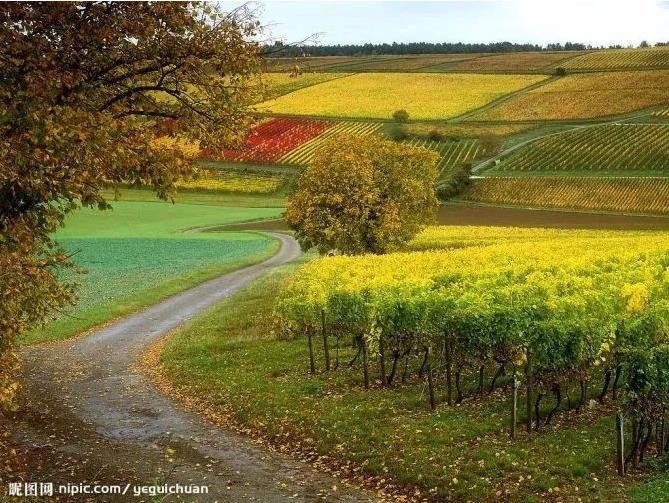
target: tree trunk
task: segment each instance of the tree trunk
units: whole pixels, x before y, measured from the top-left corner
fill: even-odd
[[[617,365],[614,380],[612,388],[613,400],[617,399],[617,394],[619,379],[621,375],[622,367],[621,365]]]
[[[538,391],[537,392],[534,406],[535,410],[535,421],[536,419],[535,429],[538,431],[540,428],[541,422],[540,403],[544,395],[545,394]]]
[[[400,354],[398,351],[394,351],[393,354],[393,361],[391,369],[391,372],[386,381],[388,386],[392,385],[393,382],[396,375],[398,362],[400,358]]]
[[[599,398],[600,403],[604,401],[606,394],[608,390],[612,375],[611,370],[608,366],[605,371],[604,380],[604,384],[601,392]]]
[[[582,411],[585,407],[587,399],[587,382],[585,379],[581,379],[580,382],[580,402],[578,408],[579,411]]]
[[[419,371],[419,377],[421,380],[424,376],[424,374],[428,361],[428,356],[429,350],[428,348],[424,348],[423,360],[422,361]]]
[[[361,355],[363,351],[364,340],[358,337],[356,337],[356,344],[358,348],[356,355],[353,358],[348,364],[348,367],[352,367]]]
[[[484,392],[484,381],[485,365],[481,365],[479,369],[479,379],[478,392],[480,396],[483,396]]]
[[[546,419],[545,424],[549,425],[553,417],[558,411],[562,401],[561,389],[560,385],[554,385],[553,390],[556,399],[556,403],[554,408],[550,411]]]
[[[492,380],[490,388],[490,392],[493,392],[495,389],[497,380],[502,376],[505,374],[505,366],[506,365],[502,364],[497,371]]]
[[[633,418],[632,421],[632,447],[630,452],[625,460],[625,465],[628,465],[631,461],[633,467],[636,467],[638,463],[637,455],[644,423],[643,418],[639,419]]]
[[[406,353],[405,357],[403,374],[402,375],[402,383],[405,383],[408,375],[409,359],[409,355],[410,351]]]
[[[639,461],[640,463],[644,461],[645,453],[649,444],[653,429],[653,423],[649,422],[647,426],[647,432],[643,440],[640,451],[639,456]]]

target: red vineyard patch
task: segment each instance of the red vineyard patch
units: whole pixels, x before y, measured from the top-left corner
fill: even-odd
[[[224,150],[219,154],[203,153],[203,157],[232,161],[262,162],[273,162],[306,142],[318,136],[330,127],[331,123],[321,121],[286,118],[276,118],[263,123],[254,128],[247,138],[245,148],[241,150]]]

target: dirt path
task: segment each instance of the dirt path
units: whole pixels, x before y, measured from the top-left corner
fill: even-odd
[[[261,275],[270,268],[291,261],[299,255],[299,246],[290,236],[276,234],[283,247],[269,260],[220,277],[168,299],[146,310],[102,328],[83,338],[29,348],[22,351],[25,402],[12,427],[15,432],[14,439],[29,459],[31,480],[60,483],[147,484],[195,484],[209,486],[209,495],[196,500],[241,502],[320,501],[336,502],[375,501],[372,494],[343,484],[334,477],[320,473],[303,463],[257,445],[247,438],[213,425],[194,413],[188,412],[160,393],[135,367],[148,345],[182,323]],[[133,497],[129,495],[97,497],[96,501],[150,501],[151,497]],[[167,447],[175,450],[174,464],[166,460]]]

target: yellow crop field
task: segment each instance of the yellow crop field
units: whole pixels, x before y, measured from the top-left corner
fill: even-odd
[[[178,182],[177,187],[184,189],[201,190],[219,192],[260,193],[269,193],[277,190],[283,182],[283,177],[276,175],[270,175],[242,172],[227,171],[212,169],[199,169],[197,178],[186,181]]]
[[[395,110],[406,109],[412,119],[434,119],[454,117],[487,104],[504,95],[541,81],[546,76],[530,75],[502,75],[413,73],[365,73],[337,79],[302,89],[258,105],[258,110],[283,114],[362,118],[390,118]]]
[[[669,67],[669,47],[655,47],[653,48],[625,49],[621,50],[599,51],[592,52],[565,62],[564,67],[569,70],[600,70],[634,68],[664,68]]]
[[[265,99],[271,99],[300,89],[331,80],[349,75],[345,73],[303,73],[293,78],[290,73],[267,73],[263,76],[267,89]]]
[[[507,136],[529,130],[536,127],[530,124],[474,124],[462,122],[458,123],[425,122],[406,123],[405,128],[408,134],[420,136],[427,136],[432,133],[436,133],[440,134],[446,138],[478,138],[485,135]]]
[[[474,120],[541,120],[584,119],[623,114],[650,107],[669,104],[669,71],[627,71],[623,72],[604,72],[568,75],[527,92],[519,94],[493,108],[475,116]]]
[[[518,205],[536,207],[599,210],[634,213],[669,214],[669,178],[591,177],[489,177],[475,180],[463,195],[464,200],[498,204]]]

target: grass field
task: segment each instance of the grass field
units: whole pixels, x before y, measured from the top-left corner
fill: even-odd
[[[550,208],[565,208],[633,213],[662,214],[669,214],[669,178],[618,177],[614,178],[600,177],[491,177],[476,179],[462,195],[464,200],[488,203]]]
[[[437,74],[429,73],[398,74],[388,73],[369,73],[349,76],[302,89],[258,105],[258,110],[280,114],[338,117],[390,119],[394,111],[405,108],[412,119],[441,119],[457,116],[487,104],[504,95],[541,81],[544,76],[522,75]]]
[[[669,67],[669,48],[665,47],[656,47],[652,48],[646,48],[622,50],[596,51],[583,55],[565,62],[562,66],[569,70],[575,71],[596,70],[609,70],[633,68],[665,68]]]
[[[223,424],[234,424],[313,459],[315,454],[328,456],[314,464],[344,467],[342,472],[375,477],[371,482],[382,486],[389,482],[404,485],[420,500],[451,501],[661,501],[645,497],[662,495],[667,476],[650,468],[643,482],[636,476],[628,477],[623,486],[612,465],[614,447],[613,420],[606,405],[585,413],[562,412],[558,426],[549,426],[530,436],[521,432],[515,441],[508,439],[506,419],[509,405],[503,392],[476,398],[476,375],[463,376],[467,399],[459,406],[449,407],[442,403],[443,393],[439,393],[440,404],[432,414],[427,410],[424,381],[413,377],[386,389],[375,384],[365,391],[358,366],[349,369],[347,363],[354,353],[349,347],[339,349],[340,366],[337,372],[308,374],[309,363],[304,340],[279,340],[272,334],[271,307],[280,288],[295,270],[295,266],[288,266],[252,284],[199,319],[188,324],[168,341],[162,355],[165,375],[171,380],[180,396],[190,396],[190,403]],[[429,246],[457,247],[484,246],[498,242],[571,239],[575,237],[598,240],[612,238],[631,243],[647,234],[631,233],[460,227],[437,231],[425,237]],[[317,356],[323,354],[319,341],[315,340]],[[412,359],[411,370],[415,372],[420,362]],[[318,369],[324,365],[319,357]],[[416,242],[419,249],[426,243]]]
[[[552,81],[547,84],[512,97],[493,108],[474,116],[475,120],[503,120],[513,121],[586,119],[624,114],[650,107],[669,104],[669,71],[634,71],[632,72],[603,72],[587,74],[574,74]]]
[[[72,279],[80,285],[77,291],[79,299],[76,305],[44,328],[28,334],[22,339],[21,343],[31,343],[67,337],[147,305],[192,286],[202,281],[249,263],[255,262],[273,253],[277,245],[271,238],[252,233],[183,233],[187,229],[279,216],[282,210],[278,208],[251,208],[142,202],[114,202],[112,211],[79,210],[68,219],[65,227],[56,234],[56,239],[69,253],[76,253],[73,258],[81,273],[72,275]]]
[[[579,172],[593,173],[602,172],[641,172],[658,176],[669,176],[669,126],[656,124],[611,124],[607,125],[578,129],[540,139],[513,153],[487,173],[495,172],[511,174],[515,172],[558,172],[562,173]]]

